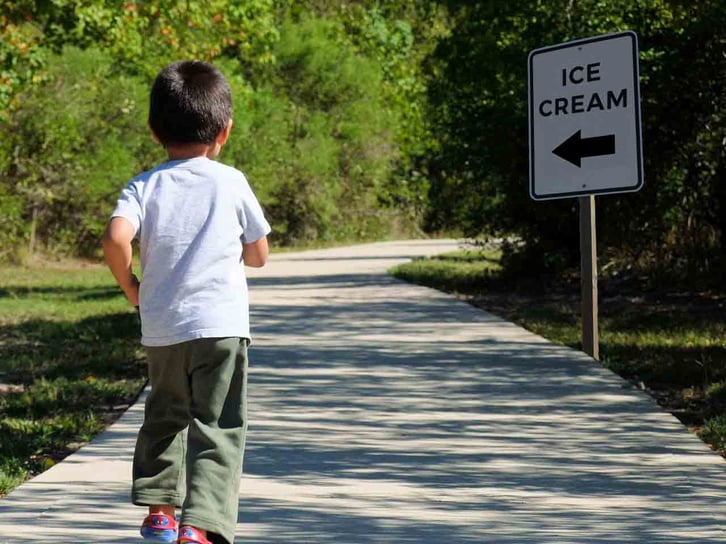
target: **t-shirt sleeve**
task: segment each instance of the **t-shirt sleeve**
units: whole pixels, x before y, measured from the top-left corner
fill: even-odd
[[[141,199],[138,185],[132,181],[124,188],[118,201],[116,207],[111,216],[112,217],[123,217],[130,221],[134,227],[136,233],[138,233],[142,222],[142,215]]]
[[[243,243],[253,243],[265,236],[271,232],[271,228],[258,201],[246,179],[243,184],[241,208],[240,213],[240,222],[243,229],[242,239]]]

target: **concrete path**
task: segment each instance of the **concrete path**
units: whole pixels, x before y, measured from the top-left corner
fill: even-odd
[[[241,492],[238,540],[245,543],[547,543],[726,543],[726,463],[648,398],[579,352],[557,346],[452,297],[391,279],[384,271],[396,262],[453,248],[454,242],[398,242],[280,255],[251,279],[256,337],[251,352],[251,423]],[[127,504],[131,451],[143,408],[137,403],[109,432],[0,502],[0,542],[134,543],[143,510]]]

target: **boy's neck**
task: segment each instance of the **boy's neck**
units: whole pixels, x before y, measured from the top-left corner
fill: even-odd
[[[169,160],[179,160],[196,158],[203,157],[213,159],[217,156],[214,152],[216,147],[215,144],[207,144],[202,143],[198,144],[172,145],[166,145],[166,150]]]

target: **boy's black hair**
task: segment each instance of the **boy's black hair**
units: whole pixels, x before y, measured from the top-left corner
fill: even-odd
[[[222,73],[212,65],[201,61],[181,61],[169,65],[160,72],[153,83],[150,95],[149,126],[163,145],[176,144],[201,143],[210,144],[227,125],[232,116],[231,88]]]

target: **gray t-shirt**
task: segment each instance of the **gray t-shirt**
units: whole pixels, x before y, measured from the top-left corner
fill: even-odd
[[[140,308],[142,324],[142,344],[148,346],[164,346],[205,337],[250,337],[248,291],[242,256],[243,244],[257,241],[271,231],[260,206],[245,177],[240,171],[204,157],[169,161],[134,178],[122,192],[112,217],[124,217],[133,224],[140,242],[142,277],[140,292]]]

